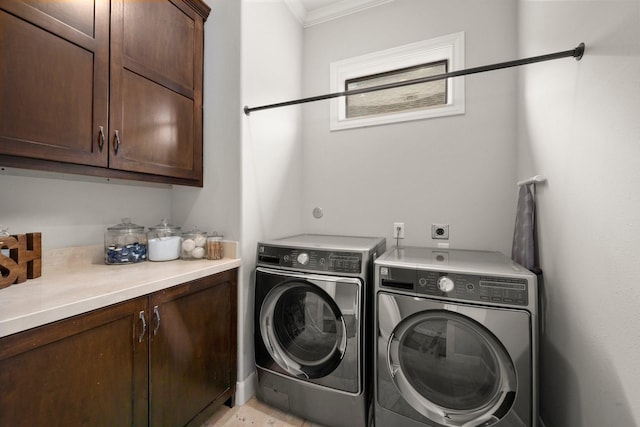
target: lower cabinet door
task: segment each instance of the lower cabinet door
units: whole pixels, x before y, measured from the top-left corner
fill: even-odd
[[[36,328],[0,339],[0,426],[127,426],[136,425],[143,426],[148,424],[148,371],[148,342],[145,338],[147,318],[144,323],[142,317],[146,315],[148,297],[143,297]]]
[[[189,424],[200,414],[220,405],[229,395],[229,390],[235,386],[236,330],[236,272],[229,271],[186,283],[151,295],[149,309],[153,316],[150,332],[149,404],[150,426],[181,426]]]

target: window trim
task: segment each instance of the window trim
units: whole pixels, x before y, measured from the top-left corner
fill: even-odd
[[[465,32],[460,32],[451,34],[343,60],[330,63],[330,80],[331,92],[343,92],[347,80],[443,60],[449,60],[449,70],[454,71],[464,69],[464,48]],[[346,118],[346,97],[333,98],[330,102],[330,130],[338,130],[379,125],[463,114],[465,113],[465,79],[461,77],[450,78],[447,87],[447,105],[440,107],[433,107],[428,109],[380,115],[368,117]]]

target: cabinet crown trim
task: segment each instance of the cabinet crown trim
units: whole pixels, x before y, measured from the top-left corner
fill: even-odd
[[[207,5],[204,1],[198,0],[182,0],[191,7],[205,20],[207,19],[210,13],[211,9],[211,7]]]

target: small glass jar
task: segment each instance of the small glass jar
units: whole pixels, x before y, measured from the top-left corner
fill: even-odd
[[[207,233],[194,228],[193,230],[182,234],[182,241],[181,254],[180,258],[184,260],[194,260],[207,258]]]
[[[5,237],[10,237],[10,235],[8,231],[9,229],[8,227],[1,225],[0,226],[0,240]],[[9,257],[10,255],[10,250],[8,249],[2,248],[1,250],[0,248],[0,253],[4,256]]]
[[[147,233],[148,245],[148,257],[149,261],[166,261],[178,259],[181,254],[181,245],[182,241],[181,232],[181,228],[170,224],[167,219],[162,219],[160,224],[149,228]]]
[[[147,239],[143,226],[133,224],[129,218],[123,218],[121,223],[107,228],[104,241],[105,251],[105,264],[128,264],[141,262],[146,260],[147,256]]]
[[[207,238],[207,259],[212,260],[219,260],[223,258],[224,254],[222,240],[223,242],[223,236],[218,234],[214,232],[213,235]]]

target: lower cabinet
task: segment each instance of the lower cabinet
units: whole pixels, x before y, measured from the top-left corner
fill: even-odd
[[[152,294],[149,299],[152,318],[149,334],[150,352],[149,375],[149,424],[153,426],[181,426],[189,424],[198,425],[208,417],[223,402],[234,397],[236,380],[236,316],[237,310],[236,269]]]
[[[226,401],[233,403],[236,379],[236,307],[237,273],[235,269],[182,284],[155,293],[6,337],[0,339],[0,426],[170,426],[199,425]]]
[[[146,310],[146,298],[134,300],[0,339],[0,426],[113,426],[146,425],[148,420],[146,379],[149,353],[146,340],[139,340],[141,331],[138,314]]]

